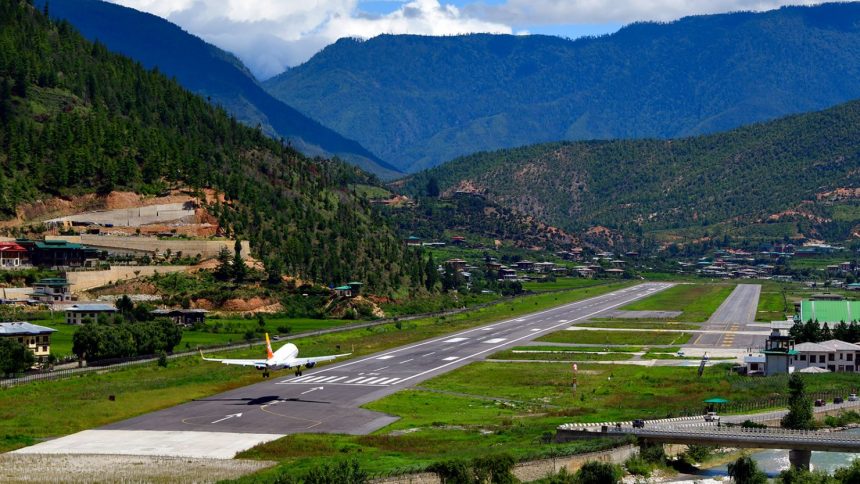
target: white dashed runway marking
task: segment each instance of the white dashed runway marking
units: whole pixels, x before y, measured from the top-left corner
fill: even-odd
[[[507,338],[495,338],[484,341],[483,342],[483,343],[492,344],[500,343],[507,340],[505,339]]]
[[[467,339],[469,338],[459,337],[454,337],[456,338],[451,338],[442,342],[446,343],[456,343],[469,340]]]

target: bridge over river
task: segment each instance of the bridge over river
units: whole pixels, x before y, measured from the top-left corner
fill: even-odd
[[[860,434],[836,431],[793,430],[774,428],[744,428],[736,426],[718,425],[714,423],[684,423],[681,419],[676,426],[663,424],[652,428],[635,428],[630,425],[619,424],[602,426],[598,429],[583,428],[569,424],[560,426],[557,431],[556,442],[563,442],[579,439],[636,436],[642,445],[664,444],[711,445],[719,447],[789,449],[791,465],[808,469],[812,451],[860,453]]]

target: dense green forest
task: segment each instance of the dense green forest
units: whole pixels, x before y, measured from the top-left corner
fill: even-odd
[[[224,193],[227,201],[211,208],[230,233],[249,238],[254,249],[270,271],[289,273],[329,284],[359,279],[382,293],[404,284],[421,284],[408,278],[422,265],[404,247],[387,222],[372,210],[367,201],[347,189],[352,183],[375,183],[364,172],[336,161],[310,159],[238,121],[155,70],[148,70],[123,56],[109,52],[104,44],[88,42],[66,21],[52,21],[26,1],[0,0],[0,217],[14,217],[18,204],[46,197],[126,189],[153,195],[175,186],[212,187]]]
[[[469,153],[552,141],[654,137],[667,138],[715,132],[796,113],[822,109],[860,97],[860,4],[853,2],[804,7],[787,7],[763,13],[745,12],[689,17],[671,23],[635,23],[607,36],[574,40],[548,36],[472,35],[444,37],[385,35],[366,40],[342,39],[307,61],[264,83],[275,96],[341,133],[345,133],[406,172],[414,172]]]
[[[158,67],[161,72],[176,79],[184,87],[223,107],[240,121],[251,126],[260,126],[268,135],[286,138],[299,150],[307,154],[336,155],[372,173],[393,177],[399,173],[354,141],[343,137],[273,97],[264,90],[238,58],[208,43],[160,17],[101,0],[49,0],[50,16],[68,20],[88,39],[101,41],[111,50],[125,55],[140,62],[147,68]],[[44,5],[46,0],[37,0],[36,5]]]
[[[471,190],[501,205],[573,231],[600,225],[630,233],[682,230],[692,228],[728,232],[760,226],[789,224],[802,233],[815,230],[826,235],[847,238],[860,220],[860,213],[854,205],[858,195],[847,191],[841,205],[829,206],[831,199],[840,197],[824,194],[834,189],[860,187],[860,100],[819,112],[792,116],[723,133],[675,140],[630,140],[552,143],[471,155],[412,176],[402,188],[413,195],[425,194],[431,186],[444,195],[460,189]],[[773,221],[772,215],[789,209],[795,212]],[[781,238],[783,233],[773,233],[772,238]]]

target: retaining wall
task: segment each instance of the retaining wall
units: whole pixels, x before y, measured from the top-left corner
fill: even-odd
[[[153,237],[135,237],[107,236],[87,234],[77,236],[46,236],[46,240],[63,240],[73,243],[80,243],[95,248],[115,253],[132,254],[153,254],[157,252],[164,254],[168,249],[173,253],[182,252],[183,256],[193,257],[199,254],[202,259],[215,258],[224,246],[232,254],[234,249],[235,241],[226,239],[222,240],[202,240],[160,239]],[[250,247],[248,241],[241,241],[242,254],[245,259],[250,258]]]
[[[73,293],[104,286],[115,282],[153,275],[157,273],[161,274],[179,272],[185,272],[190,266],[115,266],[108,270],[96,271],[66,272],[66,276],[70,284]]]

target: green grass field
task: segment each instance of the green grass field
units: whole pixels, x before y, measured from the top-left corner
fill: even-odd
[[[606,344],[629,345],[674,345],[685,344],[693,334],[687,333],[640,331],[619,331],[563,330],[540,337],[536,341],[544,342],[590,344],[595,345]]]
[[[636,346],[613,346],[609,347],[599,346],[566,346],[544,345],[529,345],[527,346],[519,346],[511,348],[511,350],[524,351],[547,351],[570,352],[603,352],[607,351],[618,352],[640,352],[648,348]],[[665,351],[678,351],[678,347],[665,348]]]
[[[605,281],[591,279],[575,278],[564,277],[566,278],[558,278],[554,281],[546,282],[542,282],[528,281],[523,283],[523,289],[529,291],[536,292],[555,291],[566,290],[599,285],[608,283]]]
[[[26,445],[27,440],[64,435],[142,414],[259,381],[260,377],[257,371],[203,362],[195,357],[172,359],[168,368],[159,368],[154,364],[83,375],[67,379],[26,384],[0,392],[0,436],[9,436],[0,442],[0,452]],[[359,356],[492,322],[603,294],[628,285],[620,283],[592,288],[584,288],[561,293],[526,296],[501,304],[448,317],[428,318],[403,323],[400,329],[391,324],[293,340],[301,349],[303,355],[326,354],[350,351]],[[222,353],[227,357],[257,357],[264,353],[260,344],[249,348]],[[116,395],[117,402],[108,402],[107,395]]]
[[[787,308],[785,299],[781,287],[776,284],[763,284],[762,287],[756,315],[756,321],[767,322],[785,320],[788,313],[793,313],[793,308]]]
[[[621,308],[623,310],[658,311],[682,311],[681,315],[675,318],[680,321],[693,322],[701,322],[706,321],[732,291],[734,288],[734,284],[680,284]]]
[[[616,320],[610,321],[589,321],[576,325],[585,327],[604,328],[627,329],[666,329],[689,330],[700,329],[700,324],[683,323],[660,321]]]
[[[622,361],[631,359],[633,355],[622,352],[613,352],[600,354],[596,353],[563,351],[559,352],[545,352],[525,353],[509,350],[496,353],[490,356],[489,359],[496,360],[520,360],[527,361],[531,360],[542,361],[566,361],[570,362],[587,361]]]

